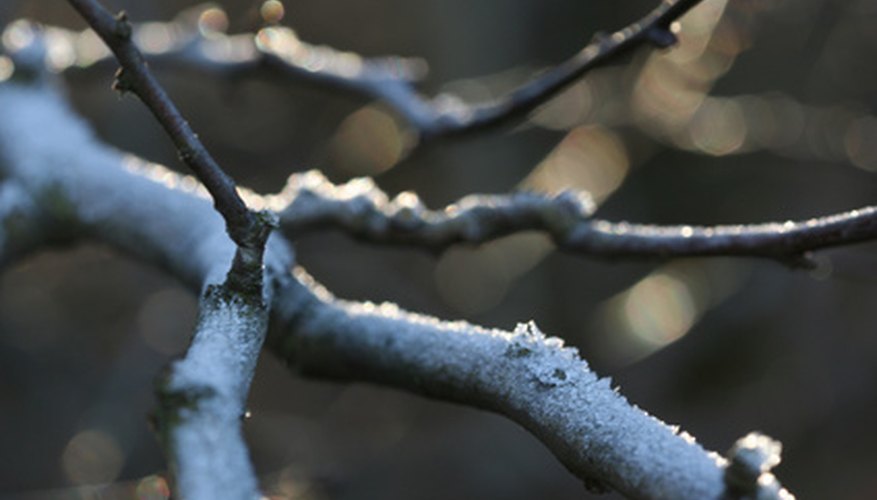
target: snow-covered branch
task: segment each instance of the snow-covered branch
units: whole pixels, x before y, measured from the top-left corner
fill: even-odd
[[[723,255],[768,257],[795,265],[806,265],[805,252],[835,246],[877,239],[877,207],[869,206],[846,212],[804,220],[751,224],[704,226],[680,225],[666,226],[613,222],[592,218],[594,206],[587,193],[565,191],[553,197],[527,191],[504,195],[470,195],[440,210],[428,210],[414,193],[404,192],[391,200],[370,178],[355,179],[343,185],[334,185],[318,172],[312,171],[291,176],[283,193],[270,203],[281,208],[281,226],[289,237],[298,237],[310,231],[337,229],[363,240],[376,243],[416,246],[438,251],[458,243],[477,244],[522,231],[541,231],[550,235],[559,249],[572,253],[610,258],[637,257],[666,257]]]
[[[265,76],[275,80],[303,83],[330,91],[340,91],[380,101],[394,111],[425,139],[471,133],[505,124],[526,115],[555,96],[567,86],[593,69],[614,61],[627,52],[644,45],[666,48],[677,42],[671,25],[703,0],[665,0],[643,18],[611,33],[601,33],[572,57],[542,72],[531,80],[494,101],[468,105],[457,96],[446,94],[430,97],[421,93],[415,86],[427,71],[423,61],[396,57],[370,58],[304,42],[289,28],[277,26],[265,27],[255,34],[224,35],[221,31],[225,14],[215,7],[201,9],[201,16],[187,12],[176,21],[160,28],[155,23],[142,27],[135,35],[153,64],[217,74],[228,77]],[[87,66],[103,59],[100,52],[88,46],[79,48],[84,53],[67,59],[65,65],[74,67]],[[191,23],[194,17],[199,25]]]
[[[286,303],[299,304],[302,300],[277,301],[279,329],[270,342],[274,352],[307,375],[343,380],[367,381],[409,390],[415,393],[486,409],[508,416],[538,437],[571,471],[597,490],[610,487],[631,498],[699,499],[721,498],[727,488],[724,479],[725,460],[704,450],[693,438],[632,406],[607,379],[596,376],[574,348],[564,347],[562,339],[547,337],[532,323],[518,325],[514,332],[490,330],[463,322],[443,322],[434,318],[408,313],[391,304],[353,303],[335,300],[300,269],[297,277],[317,292],[306,307],[288,308]],[[757,498],[789,498],[775,480],[765,481],[759,473],[750,485]]]
[[[723,463],[666,425],[631,406],[605,381],[593,374],[575,352],[526,324],[513,333],[489,330],[462,323],[448,323],[399,311],[393,306],[336,302],[301,273],[291,276],[292,250],[281,238],[272,235],[266,250],[266,303],[273,312],[275,352],[312,374],[325,377],[372,381],[499,412],[523,424],[547,444],[574,473],[636,497],[691,498],[719,497],[725,489]],[[102,241],[145,261],[163,267],[198,291],[222,281],[236,248],[226,235],[222,220],[193,181],[105,147],[49,85],[0,83],[0,152],[3,177],[18,184],[34,199],[51,192],[60,202],[43,207],[52,214],[74,220],[81,235]],[[234,304],[217,305],[209,292],[203,305],[199,331],[190,354],[194,360],[205,354],[231,355],[229,340],[252,356],[256,338],[250,337],[244,342],[201,335],[229,322],[229,327],[246,323],[240,332],[257,331],[262,325]],[[213,413],[213,404],[228,403],[216,413],[224,418],[203,429],[234,428],[230,418],[240,413],[248,370],[241,370],[232,378],[226,378],[206,397],[196,388],[194,401]],[[206,379],[188,374],[196,362],[185,361],[173,369],[169,387],[186,392]],[[197,469],[205,448],[184,445],[173,451],[192,456],[175,458],[179,465],[190,459]],[[183,420],[182,425],[195,431],[194,420]]]
[[[241,423],[244,418],[246,399],[268,325],[268,308],[261,300],[247,301],[238,294],[230,294],[222,285],[210,285],[199,303],[199,318],[192,343],[183,359],[174,363],[158,387],[159,408],[154,420],[165,447],[176,482],[175,488],[180,499],[223,499],[250,500],[262,497],[242,434]]]

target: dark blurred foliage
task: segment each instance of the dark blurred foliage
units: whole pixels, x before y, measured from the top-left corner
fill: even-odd
[[[669,52],[637,54],[592,74],[526,123],[504,130],[408,150],[411,135],[382,107],[292,83],[232,82],[164,72],[160,77],[221,164],[242,184],[263,192],[279,191],[288,174],[317,167],[337,181],[372,173],[389,193],[414,190],[435,207],[469,193],[571,187],[593,191],[604,218],[659,223],[740,223],[814,216],[873,203],[877,190],[877,121],[874,117],[877,4],[869,1],[708,0],[682,22],[682,46]],[[673,262],[607,262],[558,253],[540,236],[522,235],[474,249],[452,249],[437,259],[418,250],[367,246],[336,234],[310,236],[298,244],[299,261],[341,298],[396,301],[405,308],[505,328],[530,319],[576,346],[600,374],[610,376],[632,402],[693,434],[708,448],[724,451],[745,432],[758,429],[784,442],[784,462],[776,471],[786,486],[804,498],[856,499],[877,497],[877,372],[873,308],[877,300],[877,256],[871,243],[819,253],[816,271],[791,270],[778,263],[746,259],[704,259]],[[152,378],[186,346],[197,300],[171,278],[101,247],[88,246],[42,253],[4,273],[0,287],[0,498],[162,498],[164,461],[145,418],[152,404]],[[302,380],[266,354],[257,374],[245,429],[266,491],[282,498],[380,499],[397,498],[583,498],[585,490],[533,437],[503,418],[379,388]],[[654,1],[607,2],[496,0],[372,0],[299,0],[287,4],[284,20],[305,40],[372,55],[395,54],[425,57],[431,67],[425,90],[454,92],[470,99],[487,98],[581,48],[596,31],[621,27],[653,7]],[[171,144],[138,102],[109,91],[110,71],[70,72],[70,99],[109,144],[179,169]],[[3,1],[0,21],[24,16],[81,30],[83,25],[63,1]],[[116,0],[134,21],[167,21],[194,2]],[[260,2],[224,1],[232,32],[259,29]]]

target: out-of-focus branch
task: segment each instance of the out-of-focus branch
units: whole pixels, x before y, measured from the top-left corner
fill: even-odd
[[[368,178],[356,179],[337,187],[317,171],[292,175],[284,192],[271,203],[281,206],[281,228],[293,238],[315,230],[337,229],[363,240],[375,243],[418,246],[438,252],[456,243],[476,244],[523,231],[541,231],[549,234],[560,249],[573,253],[607,258],[704,256],[717,255],[766,257],[797,265],[806,265],[805,255],[808,251],[877,239],[877,207],[870,206],[842,213],[804,220],[753,224],[705,226],[680,225],[668,226],[613,222],[592,218],[593,205],[586,193],[563,192],[555,196],[524,192],[502,195],[471,195],[440,210],[427,210],[414,193],[402,193],[392,200]]]
[[[425,71],[425,65],[420,61],[401,58],[363,58],[355,54],[308,44],[300,40],[291,29],[280,27],[266,27],[253,36],[242,35],[228,36],[215,32],[208,37],[197,36],[197,27],[187,26],[193,32],[177,37],[182,41],[175,45],[165,42],[149,55],[150,62],[233,76],[262,74],[312,84],[318,88],[347,92],[378,100],[392,109],[408,123],[425,139],[444,136],[461,135],[498,126],[522,117],[553,97],[568,85],[595,68],[609,63],[635,48],[646,44],[666,49],[677,41],[670,25],[703,0],[665,0],[645,17],[611,34],[599,34],[585,47],[569,59],[545,71],[509,93],[493,101],[468,105],[455,96],[444,94],[431,98],[418,91],[415,84]],[[166,28],[163,36],[186,28],[186,22],[177,22],[176,29]],[[115,28],[105,19],[106,28],[111,34]],[[74,0],[78,3],[89,3],[88,0]]]
[[[26,189],[16,182],[9,181],[0,183],[0,269],[1,269],[34,251],[49,244],[66,242],[71,232],[57,220],[50,217]],[[51,192],[46,199],[41,201],[51,203]]]
[[[682,435],[627,403],[607,382],[596,377],[574,351],[526,324],[514,332],[503,332],[406,313],[392,306],[338,302],[301,272],[291,276],[292,252],[282,239],[273,237],[266,248],[266,302],[273,309],[273,351],[311,375],[340,379],[371,381],[499,412],[522,423],[556,453],[574,474],[617,489],[635,498],[719,498],[732,484],[736,491],[759,491],[771,498],[789,498],[766,472],[776,460],[752,468],[752,459],[741,463],[742,469],[726,480],[724,463]],[[0,174],[19,183],[33,197],[52,190],[64,204],[54,209],[67,215],[85,235],[107,243],[146,262],[163,266],[195,290],[223,276],[235,247],[225,234],[222,220],[185,180],[157,166],[124,156],[99,143],[58,94],[45,87],[0,83],[0,106],[7,118],[0,121]],[[197,470],[205,470],[227,450],[238,450],[209,475],[210,481],[232,479],[229,463],[250,471],[240,454],[239,432],[223,435],[230,441],[219,443],[213,431],[233,429],[232,416],[238,416],[250,366],[259,339],[208,335],[222,331],[230,335],[260,330],[260,319],[246,317],[252,306],[225,302],[211,291],[205,295],[197,336],[186,360],[174,367],[164,386],[171,388],[174,414],[183,418],[177,423],[193,431],[185,438],[175,437],[180,453],[189,452]],[[245,497],[253,492],[248,486],[220,493],[238,492]],[[234,374],[217,372],[221,366],[240,367]],[[210,361],[211,368],[201,367],[198,360]],[[236,353],[244,353],[246,360],[231,358]],[[222,411],[213,407],[225,401]],[[255,484],[244,478],[240,485]],[[214,456],[200,455],[213,450]]]

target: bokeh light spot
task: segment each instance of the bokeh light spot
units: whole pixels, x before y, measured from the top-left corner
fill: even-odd
[[[143,478],[138,483],[135,492],[137,500],[165,500],[169,499],[171,494],[169,486],[167,482],[163,477],[154,475]]]
[[[597,126],[581,126],[571,131],[522,183],[525,188],[552,194],[571,189],[589,192],[595,202],[599,204],[620,186],[627,174],[630,164],[626,146],[614,132]]]
[[[108,483],[116,480],[124,463],[124,455],[117,441],[110,435],[98,429],[89,429],[76,434],[69,442],[63,452],[61,460],[63,469],[70,482],[79,485]]]
[[[374,175],[390,169],[400,161],[409,148],[413,140],[408,132],[401,128],[391,116],[374,106],[367,106],[353,113],[342,122],[332,141],[333,156],[341,167],[354,175]]]
[[[734,100],[710,98],[705,101],[694,117],[689,130],[690,140],[697,149],[711,155],[720,156],[734,153],[742,147],[746,138],[747,128],[743,113],[738,103]]]
[[[134,37],[136,42],[143,52],[150,54],[161,54],[170,50],[173,46],[175,42],[174,35],[171,30],[169,25],[165,23],[151,22],[153,23],[145,23],[136,30]]]
[[[280,22],[283,18],[285,14],[285,9],[283,3],[277,0],[268,0],[261,5],[260,13],[265,23],[270,24],[275,24]]]
[[[228,29],[229,21],[227,15],[222,9],[215,7],[211,7],[204,10],[200,15],[198,19],[198,29],[202,36],[209,38],[215,37],[216,35],[224,33]]]
[[[6,81],[13,75],[15,70],[15,66],[13,62],[9,57],[5,56],[0,56],[0,82]]]

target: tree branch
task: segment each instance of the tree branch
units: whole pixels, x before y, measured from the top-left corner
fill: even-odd
[[[425,64],[420,61],[395,57],[383,58],[364,58],[351,53],[308,44],[300,40],[292,30],[282,27],[266,27],[254,35],[227,36],[214,33],[209,37],[199,36],[197,28],[184,21],[177,21],[177,26],[189,31],[176,46],[163,48],[148,56],[151,62],[229,76],[265,74],[308,84],[331,91],[342,91],[381,101],[392,109],[426,139],[472,133],[500,126],[520,118],[551,99],[567,86],[595,68],[611,62],[643,44],[666,48],[677,42],[670,26],[703,0],[665,0],[645,17],[609,35],[599,34],[578,53],[500,98],[490,102],[468,105],[455,96],[444,94],[431,98],[418,91],[415,84],[425,74]],[[107,42],[118,56],[118,30],[112,22],[112,17],[103,16],[101,22],[113,43]],[[71,0],[78,4],[93,4],[91,0]]]
[[[280,213],[281,227],[288,236],[296,238],[315,230],[337,229],[363,240],[374,243],[417,246],[437,252],[457,243],[478,244],[523,231],[542,231],[551,236],[559,248],[570,253],[608,258],[706,256],[714,255],[767,257],[793,264],[806,264],[805,253],[815,250],[877,239],[877,207],[870,206],[842,213],[798,221],[709,226],[676,225],[668,226],[613,222],[592,218],[594,206],[587,193],[566,191],[554,196],[523,192],[506,195],[470,195],[440,210],[427,210],[414,193],[402,193],[392,200],[368,178],[355,179],[337,187],[317,171],[291,176],[283,193],[271,204],[284,206]]]
[[[239,426],[250,384],[267,329],[269,310],[264,296],[263,263],[264,249],[274,223],[273,215],[252,213],[237,193],[234,183],[212,158],[148,68],[141,53],[131,41],[131,28],[123,13],[115,17],[95,0],[69,0],[82,16],[111,49],[121,65],[114,86],[119,91],[137,94],[169,134],[184,161],[202,182],[213,198],[215,207],[225,220],[227,232],[237,247],[229,270],[221,284],[200,283],[207,285],[200,303],[200,316],[192,343],[184,358],[171,366],[167,377],[158,387],[160,407],[156,420],[175,479],[175,488],[180,498],[205,499],[224,498],[250,500],[261,497]]]
[[[305,375],[347,381],[366,381],[408,390],[415,393],[497,412],[519,423],[545,443],[565,466],[594,490],[610,487],[631,498],[697,499],[722,498],[727,487],[724,478],[725,460],[706,452],[692,438],[634,407],[612,387],[610,379],[601,379],[591,371],[574,348],[564,347],[561,339],[546,336],[532,323],[518,325],[514,332],[486,329],[463,322],[447,322],[402,311],[394,304],[351,303],[336,300],[299,269],[297,278],[315,291],[315,295],[302,299],[307,293],[288,286],[278,298],[276,313],[279,325],[268,342],[274,352]],[[764,469],[758,469],[765,474],[742,482],[754,493],[752,498],[792,498]]]
[[[700,493],[719,497],[728,485],[746,492],[752,486],[751,461],[730,480],[724,479],[724,465],[686,437],[631,406],[556,339],[545,338],[532,326],[521,326],[515,333],[488,330],[463,323],[448,323],[403,312],[392,306],[337,302],[301,273],[291,276],[292,250],[281,238],[272,237],[266,250],[267,302],[273,311],[274,335],[271,345],[277,354],[300,365],[305,372],[324,377],[376,382],[500,412],[522,423],[544,441],[575,474],[600,481],[635,497],[703,498]],[[178,176],[105,148],[50,87],[0,83],[0,106],[7,118],[0,121],[0,173],[18,182],[34,197],[53,189],[81,234],[110,244],[149,263],[161,264],[196,290],[222,276],[235,248],[225,235],[221,218]],[[247,317],[236,304],[212,306],[216,297],[208,293],[203,304],[198,334],[178,377],[170,376],[171,387],[197,387],[206,379],[183,377],[205,352],[231,356],[221,342],[230,341],[252,354],[257,342],[250,336],[243,342],[206,335],[216,324]],[[216,428],[232,428],[231,415],[239,415],[247,370],[239,370],[232,379],[223,378],[219,387],[240,389],[216,389],[197,409],[210,412],[219,399],[228,403]],[[754,482],[774,497],[785,495],[763,468]],[[235,333],[259,330],[259,320],[254,319]],[[200,453],[204,447],[178,446],[177,453]],[[228,359],[233,367],[250,363]],[[181,425],[197,427],[194,420],[184,420]]]
[[[107,45],[121,65],[115,79],[114,88],[122,93],[129,92],[136,94],[152,113],[171,138],[182,159],[209,191],[214,200],[216,208],[225,219],[229,235],[239,247],[246,250],[255,249],[260,257],[261,253],[256,243],[259,238],[258,234],[264,231],[262,222],[247,207],[237,193],[233,180],[225,173],[208,152],[149,69],[141,52],[131,40],[132,28],[123,12],[115,17],[96,0],[68,0]]]
[[[225,286],[208,286],[199,304],[199,317],[192,343],[183,359],[172,364],[168,373],[158,384],[159,407],[153,420],[162,439],[174,477],[177,497],[185,499],[231,499],[250,500],[262,498],[241,428],[247,396],[267,327],[268,320],[267,307],[259,300],[247,302],[238,294],[229,294]]]

